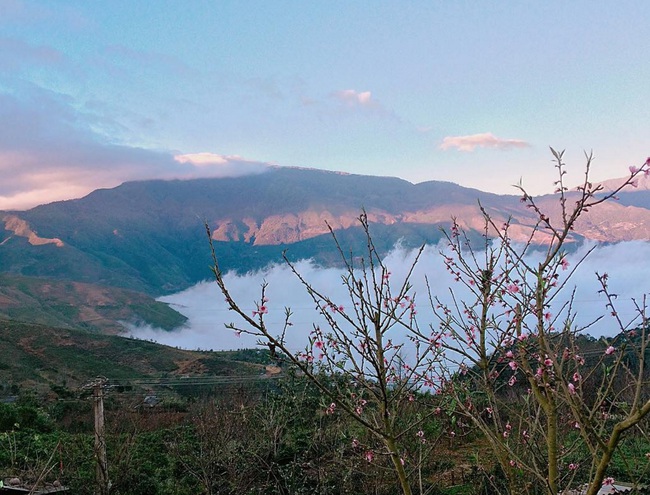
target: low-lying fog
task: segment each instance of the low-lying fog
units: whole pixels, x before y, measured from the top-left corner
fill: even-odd
[[[596,336],[617,334],[619,330],[605,305],[605,297],[597,292],[600,288],[594,272],[608,273],[610,291],[617,294],[617,310],[625,324],[637,316],[632,299],[642,302],[644,294],[650,292],[650,281],[647,268],[650,257],[650,243],[635,241],[606,246],[597,246],[582,264],[577,263],[594,244],[582,246],[578,251],[568,255],[569,269],[561,273],[564,277],[576,268],[558,303],[569,299],[573,287],[577,287],[574,308],[578,315],[578,325],[584,325],[605,314],[602,320],[588,330],[589,334]],[[255,347],[256,338],[245,334],[238,335],[224,326],[230,322],[240,322],[235,313],[229,310],[215,282],[207,280],[184,291],[160,299],[188,317],[187,327],[171,332],[148,327],[132,327],[127,335],[187,349],[226,350]],[[287,339],[291,348],[297,351],[305,347],[308,335],[315,322],[321,322],[314,308],[314,304],[297,278],[286,265],[278,265],[265,270],[240,276],[230,273],[224,277],[234,299],[250,314],[256,309],[255,302],[260,300],[261,284],[266,280],[268,303],[267,326],[281,332],[286,306],[294,312]],[[411,278],[417,297],[417,316],[421,328],[436,321],[431,312],[426,294],[425,275],[430,279],[434,295],[449,301],[449,287],[462,294],[462,286],[454,281],[445,268],[437,246],[426,249]],[[304,260],[296,266],[304,278],[338,305],[348,308],[352,304],[341,280],[342,270],[318,268]],[[414,258],[414,252],[397,248],[383,260],[391,274],[390,280],[396,290],[403,280]],[[557,303],[553,309],[559,311]]]

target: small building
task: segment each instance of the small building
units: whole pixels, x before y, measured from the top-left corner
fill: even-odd
[[[615,481],[615,483],[603,485],[598,492],[598,495],[607,495],[628,494],[633,492],[644,495],[650,495],[650,488],[646,486],[637,486],[633,484]],[[586,485],[575,490],[571,490],[567,492],[562,492],[568,495],[584,495],[587,491],[587,487]]]
[[[41,495],[65,492],[69,491],[69,487],[62,486],[59,482],[51,483],[47,483],[43,486],[39,488],[31,487],[29,485],[25,484],[18,478],[6,478],[4,479],[0,479],[0,494],[15,494],[13,495],[24,494]]]

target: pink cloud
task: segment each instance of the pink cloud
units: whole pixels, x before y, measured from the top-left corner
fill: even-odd
[[[351,89],[347,89],[345,90],[340,90],[332,93],[332,96],[343,104],[352,107],[379,108],[380,106],[377,100],[373,99],[371,91],[358,92]]]
[[[227,163],[233,159],[242,159],[239,157],[230,157],[218,154],[207,152],[202,152],[196,153],[175,155],[174,160],[182,164],[192,164],[197,166],[214,165],[222,165]]]
[[[57,200],[77,198],[99,188],[114,187],[126,181],[156,179],[187,179],[217,177],[235,177],[250,174],[264,173],[270,164],[248,160],[238,156],[204,153],[180,154],[111,143],[103,135],[93,131],[94,117],[76,110],[67,96],[33,88],[18,94],[0,93],[0,210],[22,209]]]
[[[63,53],[49,46],[33,45],[18,39],[0,36],[0,65],[5,70],[14,70],[33,65],[38,66],[60,64],[64,59]]]
[[[454,148],[460,151],[470,152],[477,148],[492,148],[504,150],[516,148],[525,148],[530,147],[529,143],[525,141],[516,139],[507,139],[499,138],[490,133],[483,133],[474,135],[460,136],[446,136],[439,147],[444,150]]]

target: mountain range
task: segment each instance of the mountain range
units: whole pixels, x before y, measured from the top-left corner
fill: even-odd
[[[453,216],[466,230],[482,232],[484,222],[478,202],[498,224],[511,218],[511,233],[516,239],[527,240],[536,222],[535,214],[523,205],[519,195],[496,195],[446,182],[433,181],[415,184],[397,178],[354,175],[310,169],[275,167],[261,174],[230,178],[128,182],[112,189],[96,190],[84,198],[42,205],[29,210],[0,212],[0,273],[41,281],[63,280],[78,283],[73,289],[88,300],[88,291],[97,291],[96,286],[125,289],[154,297],[179,291],[210,277],[210,249],[204,225],[208,224],[223,269],[243,272],[262,268],[270,263],[279,263],[284,250],[291,259],[310,258],[324,265],[335,263],[338,258],[327,226],[332,228],[344,248],[356,249],[363,240],[358,218],[362,209],[366,210],[377,249],[386,252],[399,240],[405,247],[437,242],[441,237],[440,226],[448,226]],[[576,226],[573,240],[591,239],[602,242],[615,242],[627,240],[650,240],[650,193],[645,176],[637,188],[621,192],[617,201],[610,201],[585,215]],[[534,199],[550,218],[559,218],[557,197],[548,194]],[[6,291],[0,295],[0,315],[9,303]],[[121,315],[124,320],[143,319],[142,315]],[[1,283],[11,285],[10,278],[5,277]],[[57,292],[64,292],[66,286],[58,285]]]

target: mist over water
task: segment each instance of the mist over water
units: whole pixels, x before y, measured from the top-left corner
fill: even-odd
[[[596,337],[616,335],[619,330],[607,307],[605,297],[597,292],[601,289],[594,273],[608,273],[610,291],[617,294],[616,309],[623,322],[627,323],[637,317],[632,298],[642,304],[644,294],[650,293],[650,242],[633,241],[609,245],[586,244],[568,255],[569,269],[560,275],[567,276],[574,267],[575,271],[561,295],[550,310],[555,314],[576,288],[573,310],[577,315],[575,323],[580,328],[604,315],[603,319],[588,329],[587,333]],[[214,282],[205,281],[179,293],[159,298],[189,318],[185,328],[170,332],[148,327],[132,327],[126,335],[188,349],[227,350],[256,347],[256,338],[242,333],[239,337],[224,325],[231,322],[241,323],[236,314],[228,309],[223,296]],[[281,333],[286,307],[292,308],[292,325],[286,334],[290,349],[297,351],[304,349],[314,324],[324,324],[313,302],[300,282],[286,265],[276,265],[265,270],[240,276],[232,273],[225,274],[225,280],[233,298],[249,315],[256,309],[255,302],[261,299],[261,284],[267,282],[268,312],[266,316],[267,327]],[[428,303],[425,276],[429,279],[433,294],[446,302],[450,302],[449,291],[450,286],[461,299],[467,292],[445,269],[439,247],[431,246],[426,248],[411,278],[416,295],[418,321],[421,329],[437,322]],[[343,270],[317,267],[307,260],[297,263],[297,269],[308,282],[338,305],[348,309],[352,303],[341,279]],[[397,247],[384,258],[384,263],[391,273],[390,281],[396,294],[413,262],[416,253]],[[580,259],[593,247],[593,252],[580,264]]]

